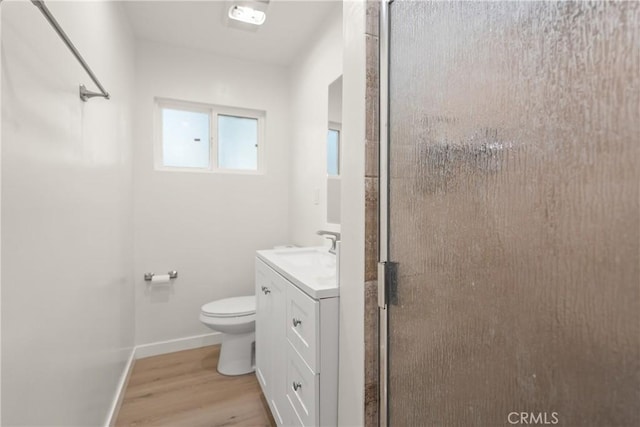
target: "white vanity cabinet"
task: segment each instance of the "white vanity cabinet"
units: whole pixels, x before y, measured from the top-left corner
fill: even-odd
[[[260,254],[267,251],[260,251],[256,261],[256,293],[257,299],[256,322],[256,374],[273,415],[278,425],[291,426],[337,426],[338,382],[338,292],[324,292],[320,297],[312,292],[304,291],[294,283],[298,280],[273,259],[260,258]]]

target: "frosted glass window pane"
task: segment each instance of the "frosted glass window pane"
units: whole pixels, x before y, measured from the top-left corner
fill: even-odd
[[[208,168],[210,161],[210,137],[209,114],[207,113],[179,110],[164,108],[162,112],[162,143],[163,165],[173,167],[202,168]]]
[[[258,120],[253,118],[219,115],[218,118],[218,165],[220,169],[257,170],[258,144]]]
[[[340,132],[336,130],[329,129],[328,133],[327,144],[327,172],[329,176],[335,176],[339,175],[339,154],[340,136]]]

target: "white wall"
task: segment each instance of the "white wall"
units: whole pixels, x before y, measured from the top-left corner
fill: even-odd
[[[323,29],[305,52],[301,53],[292,66],[290,71],[291,83],[291,120],[290,125],[292,130],[291,153],[292,178],[290,182],[290,226],[292,241],[298,245],[309,246],[323,244],[323,239],[316,235],[316,231],[322,229],[339,230],[339,226],[328,224],[326,220],[326,147],[328,119],[328,89],[330,84],[342,74],[343,57],[342,52],[342,2],[336,2],[334,9],[324,22]],[[319,196],[316,205],[316,192]]]
[[[326,139],[328,116],[328,86],[342,74],[343,78],[342,110],[341,225],[342,242],[340,266],[340,361],[339,392],[339,426],[358,426],[364,423],[364,210],[365,109],[366,65],[365,58],[365,7],[362,1],[338,2],[335,12],[327,22],[326,30],[320,34],[309,50],[302,54],[294,64],[291,71],[292,139],[292,165],[290,223],[292,240],[299,245],[317,245],[321,240],[314,233],[321,228],[335,229],[336,225],[326,224]],[[321,194],[319,205],[314,203],[314,192],[319,189]]]
[[[339,426],[364,426],[364,228],[365,220],[364,216],[365,202],[364,196],[365,134],[365,92],[366,84],[365,1],[344,1],[344,63],[343,86],[343,115],[342,134],[344,143],[341,203],[342,235],[340,281],[340,329]]]
[[[112,100],[95,99],[85,104],[78,98],[78,84],[83,83],[93,89],[92,83],[36,7],[27,1],[2,3],[2,383],[2,425],[99,425],[105,422],[120,377],[133,346],[132,239],[131,111],[130,97],[133,81],[133,60],[132,35],[120,4],[107,2],[47,2],[50,9],[111,94]]]
[[[137,47],[136,74],[136,111],[134,166],[135,272],[136,312],[136,342],[140,344],[176,339],[213,332],[199,322],[198,317],[201,305],[216,299],[254,293],[254,251],[289,242],[288,224],[289,134],[289,92],[287,78],[284,68],[222,57],[199,51],[175,48],[149,42],[140,42]],[[262,175],[225,174],[153,171],[153,115],[154,97],[159,97],[262,110],[266,111],[266,173]],[[172,287],[148,288],[143,279],[144,272],[164,273],[174,268],[180,274]]]
[[[328,116],[328,86],[342,74],[343,78],[342,110],[341,225],[337,227],[342,233],[340,284],[340,331],[339,426],[358,426],[364,424],[364,210],[365,109],[366,65],[365,58],[365,7],[362,1],[339,2],[333,15],[327,21],[326,31],[319,34],[312,47],[298,58],[291,69],[292,141],[292,166],[290,219],[292,241],[300,245],[318,245],[321,241],[314,233],[321,228],[336,229],[336,225],[326,224],[326,139]],[[319,189],[321,194],[319,205],[314,203],[314,193]]]

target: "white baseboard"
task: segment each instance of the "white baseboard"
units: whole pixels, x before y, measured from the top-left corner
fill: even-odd
[[[223,334],[219,332],[214,332],[212,333],[182,338],[140,345],[136,346],[136,359],[139,359],[147,357],[202,347],[221,343]]]
[[[131,352],[130,356],[120,378],[116,392],[109,411],[105,426],[107,427],[111,427],[115,426],[116,419],[120,409],[131,373],[136,359],[136,348],[134,347]]]

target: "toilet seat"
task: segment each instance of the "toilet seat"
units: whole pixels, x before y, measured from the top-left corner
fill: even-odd
[[[201,309],[201,315],[207,317],[223,318],[236,317],[241,317],[254,315],[256,310],[256,303],[255,296],[245,296],[241,297],[236,297],[217,300],[203,305]]]

